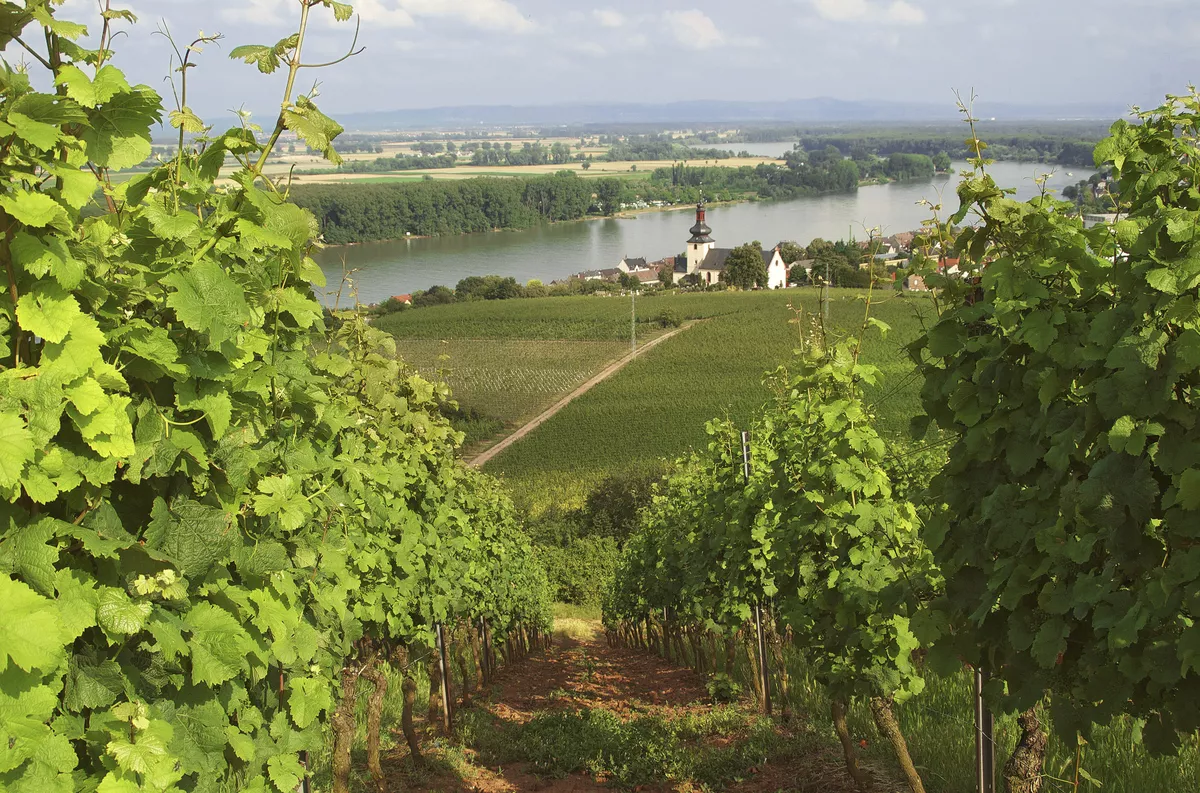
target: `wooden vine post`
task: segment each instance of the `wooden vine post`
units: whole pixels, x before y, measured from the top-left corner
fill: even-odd
[[[772,712],[770,685],[769,661],[767,657],[761,598],[754,605],[754,616],[756,633],[758,674],[762,693],[761,706],[763,713],[769,716]],[[741,436],[743,473],[745,485],[749,484],[751,475],[750,466],[751,455],[750,448],[750,435],[749,431],[742,431]]]
[[[974,673],[976,766],[977,787],[979,793],[994,793],[995,777],[994,717],[987,708],[983,698],[983,689],[988,677],[986,671],[977,668]]]
[[[450,735],[452,731],[452,703],[450,689],[451,676],[447,653],[444,624],[439,622],[436,627],[436,639],[438,647],[438,657],[441,680],[441,693],[443,713],[442,717],[445,734]]]

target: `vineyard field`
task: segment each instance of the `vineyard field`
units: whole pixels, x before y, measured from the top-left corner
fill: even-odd
[[[467,433],[467,455],[496,434],[517,427],[536,416],[562,396],[578,387],[607,364],[628,352],[628,345],[622,342],[592,341],[554,341],[511,339],[453,339],[449,340],[403,339],[398,344],[398,352],[427,378],[446,381],[466,413],[462,425]]]
[[[502,475],[535,512],[552,503],[575,503],[590,485],[610,473],[659,464],[705,442],[705,421],[724,414],[741,421],[769,397],[762,376],[788,359],[801,338],[795,308],[812,318],[819,312],[820,296],[816,290],[793,289],[784,292],[718,293],[657,297],[643,303],[671,307],[687,318],[708,318],[634,362],[578,399],[489,464],[488,471]],[[917,412],[917,384],[903,346],[914,338],[934,307],[923,297],[876,292],[873,314],[893,327],[885,339],[871,329],[863,352],[864,360],[881,368],[884,378],[872,395],[882,431],[895,437],[905,436],[910,418]],[[857,333],[863,321],[863,294],[837,290],[830,297],[830,335]],[[554,303],[556,299],[511,302],[527,311],[538,308],[521,303]],[[607,299],[582,298],[604,306],[613,302]],[[599,324],[608,321],[598,312],[594,317]]]

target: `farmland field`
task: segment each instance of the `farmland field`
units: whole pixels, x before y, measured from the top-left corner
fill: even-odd
[[[403,339],[398,344],[400,355],[428,377],[446,381],[462,406],[476,412],[465,424],[469,454],[500,432],[518,427],[539,414],[563,395],[574,390],[607,364],[629,351],[628,343],[612,341],[555,341],[512,339],[458,339],[449,340]]]
[[[576,503],[594,482],[611,472],[651,465],[705,444],[704,422],[724,414],[743,422],[769,395],[762,376],[788,359],[801,340],[796,308],[814,318],[819,311],[820,293],[809,288],[782,291],[678,294],[642,297],[638,301],[639,318],[652,319],[669,307],[687,319],[707,319],[643,356],[566,407],[563,411],[489,463],[486,470],[503,475],[513,490],[535,512],[549,503]],[[448,305],[395,314],[379,321],[379,326],[398,336],[403,350],[409,339],[488,340],[471,342],[474,378],[482,380],[489,369],[513,371],[518,347],[503,346],[515,340],[587,342],[628,340],[630,302],[617,296],[531,299]],[[882,431],[894,437],[905,436],[909,419],[916,411],[917,388],[903,346],[917,334],[922,319],[931,316],[933,306],[921,296],[876,292],[873,315],[893,326],[887,338],[872,330],[863,351],[864,360],[883,369],[883,383],[872,391]],[[863,293],[834,289],[831,299],[829,329],[834,336],[856,332],[863,322]],[[457,392],[463,405],[486,415],[511,414],[513,395],[478,390]],[[653,325],[639,321],[639,336],[650,331]]]

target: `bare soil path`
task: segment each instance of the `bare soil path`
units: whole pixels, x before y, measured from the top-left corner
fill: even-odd
[[[611,364],[546,410],[510,435],[467,461],[470,466],[481,467],[513,444],[519,441],[556,414],[574,400],[619,371],[630,362],[656,346],[693,326],[698,320],[692,320],[669,332],[657,337]]]
[[[552,646],[498,672],[488,699],[475,698],[474,707],[509,725],[526,723],[537,713],[603,707],[624,719],[653,715],[671,718],[710,710],[703,678],[688,669],[677,667],[647,652],[609,647],[600,639],[577,640],[559,637]],[[413,774],[402,741],[384,766],[388,772],[387,789],[409,793],[590,793],[615,790],[587,774],[576,773],[557,780],[538,776],[524,763],[501,766],[484,764],[484,759],[470,746],[455,753],[446,751],[447,744],[430,736],[423,741],[440,760],[429,764],[425,771]],[[796,724],[792,730],[780,727],[781,732],[796,738],[797,752],[749,770],[747,778],[725,788],[733,793],[778,793],[782,791],[821,791],[829,793],[850,793],[855,790],[833,748],[812,740],[810,729]],[[694,783],[678,782],[637,788],[642,793],[699,793]],[[724,736],[717,741],[734,741],[737,736]],[[809,734],[809,740],[799,740],[800,732]]]

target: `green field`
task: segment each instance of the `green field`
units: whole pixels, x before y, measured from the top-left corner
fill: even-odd
[[[468,452],[481,448],[481,444],[502,431],[516,428],[539,414],[563,395],[577,388],[606,365],[627,353],[630,348],[626,342],[505,339],[482,340],[455,338],[446,340],[400,339],[397,347],[404,360],[416,366],[426,377],[447,381],[460,405],[477,413],[465,426],[468,434]]]
[[[769,397],[762,375],[787,360],[800,342],[799,308],[812,320],[819,313],[820,293],[809,288],[784,291],[674,294],[638,298],[639,335],[653,332],[653,318],[669,307],[685,318],[706,320],[657,347],[567,406],[564,410],[487,465],[489,471],[504,476],[515,496],[537,513],[550,504],[575,505],[591,485],[608,474],[656,465],[705,443],[705,421],[725,415],[741,423]],[[518,415],[520,395],[511,387],[490,389],[479,385],[513,379],[508,373],[525,369],[521,377],[549,383],[552,370],[575,366],[581,371],[599,358],[587,342],[629,340],[629,299],[612,297],[530,299],[461,304],[405,312],[381,319],[378,326],[396,334],[418,366],[437,356],[431,345],[413,345],[409,339],[471,340],[464,364],[470,374],[456,393],[463,406],[486,415]],[[933,313],[926,297],[876,291],[873,315],[893,326],[887,338],[872,330],[863,351],[864,360],[883,369],[883,383],[872,391],[882,431],[894,437],[906,436],[908,420],[917,410],[917,386],[903,346],[917,334],[922,320]],[[832,291],[829,326],[831,335],[856,334],[862,323],[865,292]],[[576,342],[562,347],[511,346],[514,340]],[[546,405],[554,400],[549,386],[543,394]],[[527,351],[528,363],[515,358]],[[558,386],[570,391],[564,378]]]

